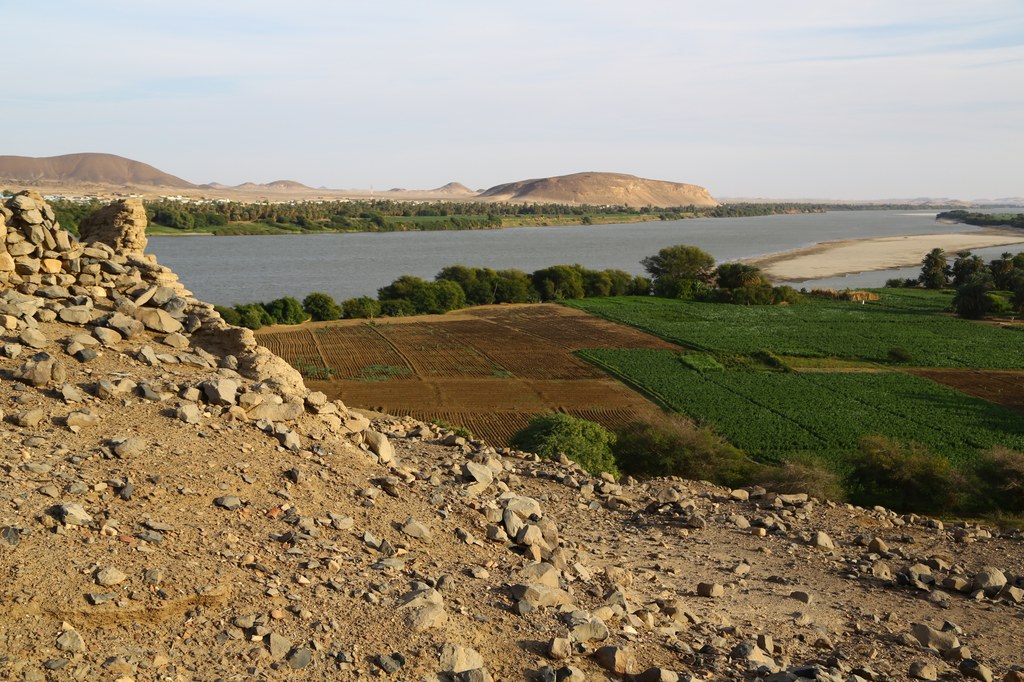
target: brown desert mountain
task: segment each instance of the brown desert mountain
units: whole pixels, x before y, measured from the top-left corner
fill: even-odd
[[[101,185],[167,187],[184,189],[196,187],[192,183],[164,172],[150,165],[115,155],[99,153],[79,153],[48,157],[0,156],[0,180],[15,181],[37,185],[51,185],[55,184],[72,185],[92,184]]]
[[[481,193],[480,197],[496,201],[583,204],[596,205],[623,205],[631,207],[656,206],[715,206],[719,203],[702,187],[696,185],[646,179],[627,174],[595,172],[583,172],[569,175],[519,181],[495,186]]]

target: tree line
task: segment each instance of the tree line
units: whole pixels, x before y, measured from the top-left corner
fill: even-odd
[[[1018,228],[1024,228],[1024,213],[989,213],[971,212],[964,210],[958,209],[940,213],[936,216],[936,220],[945,220],[977,226],[1006,226]]]
[[[970,319],[980,319],[991,315],[1024,313],[1024,252],[1016,253],[1004,252],[1000,257],[987,262],[983,258],[968,251],[958,252],[951,263],[947,252],[940,248],[935,248],[923,258],[921,274],[916,278],[887,280],[886,287],[922,287],[932,289],[956,289],[952,305],[954,310],[959,316]]]
[[[389,317],[444,313],[470,306],[506,303],[532,303],[609,296],[656,296],[688,300],[761,305],[798,302],[800,295],[790,287],[774,287],[757,267],[738,263],[717,264],[711,255],[694,246],[679,245],[664,248],[641,262],[649,276],[636,276],[619,269],[591,270],[578,264],[549,266],[530,273],[515,269],[498,270],[460,265],[447,266],[431,280],[411,275],[403,275],[378,291],[376,298],[365,296],[348,299],[339,303],[326,293],[313,291],[300,302],[294,297],[285,297],[265,303],[246,303],[229,308],[218,306],[218,310],[227,322],[255,329],[272,324],[297,324],[307,320],[322,321],[341,319]]]

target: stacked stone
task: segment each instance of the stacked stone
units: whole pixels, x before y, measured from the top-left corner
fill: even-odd
[[[80,320],[82,325],[93,320],[85,311],[103,301],[136,318],[153,331],[170,333],[186,328],[197,328],[210,312],[208,306],[197,301],[179,284],[173,272],[157,264],[153,257],[145,255],[145,212],[139,200],[122,200],[102,210],[83,224],[86,239],[81,242],[60,226],[52,209],[37,192],[24,191],[9,199],[0,209],[3,224],[0,228],[0,288],[4,288],[3,326],[9,330],[20,330],[60,316],[64,308],[75,308],[66,315]],[[18,295],[46,300],[43,305],[25,306]]]

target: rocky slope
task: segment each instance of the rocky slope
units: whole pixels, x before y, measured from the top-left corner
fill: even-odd
[[[98,153],[81,153],[47,157],[0,156],[0,181],[48,186],[61,185],[79,186],[86,185],[116,186],[125,188],[133,186],[176,188],[184,189],[196,187],[192,183],[164,172],[150,165],[115,155]]]
[[[622,205],[632,207],[718,206],[718,202],[702,187],[696,185],[645,179],[626,174],[589,172],[538,179],[526,180],[495,186],[481,193],[480,197],[498,201],[581,204],[594,205]]]
[[[678,479],[618,482],[592,478],[568,461],[554,462],[465,440],[412,420],[365,414],[305,389],[295,371],[254,343],[250,331],[229,327],[147,254],[136,207],[126,201],[86,224],[81,243],[60,229],[39,196],[22,193],[0,210],[5,227],[0,252],[0,409],[3,413],[0,464],[0,677],[15,680],[244,680],[385,678],[399,680],[785,680],[1024,679],[1012,666],[1024,664],[1024,548],[1021,535],[749,489],[734,490]]]

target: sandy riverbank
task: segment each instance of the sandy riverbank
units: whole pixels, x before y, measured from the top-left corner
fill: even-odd
[[[989,228],[958,233],[911,235],[821,242],[812,246],[743,260],[743,262],[760,267],[772,280],[794,282],[866,272],[913,266],[919,264],[925,255],[934,248],[941,248],[950,255],[965,250],[1024,243],[1024,232],[1006,228]]]

